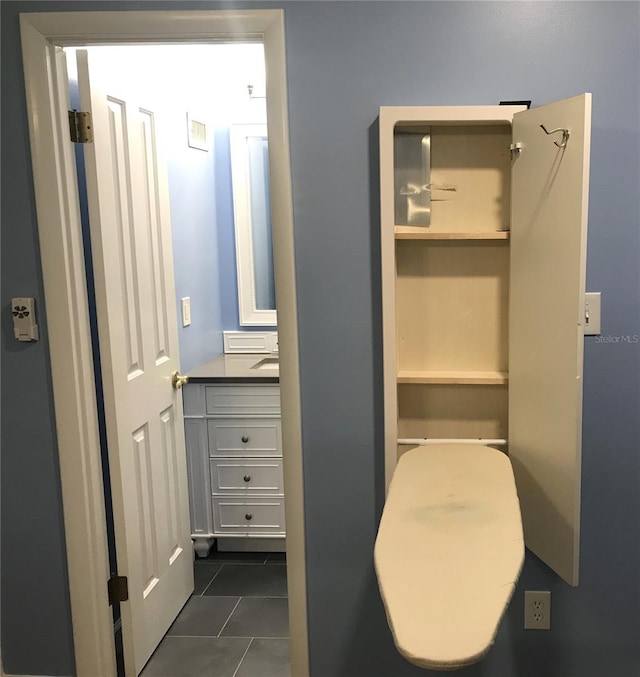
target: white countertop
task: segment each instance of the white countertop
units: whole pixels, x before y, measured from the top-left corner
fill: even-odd
[[[279,383],[279,370],[277,366],[264,369],[254,368],[258,364],[266,359],[270,360],[277,359],[277,355],[263,354],[226,354],[218,357],[209,362],[194,369],[186,374],[191,382],[209,382],[232,381],[263,383]]]

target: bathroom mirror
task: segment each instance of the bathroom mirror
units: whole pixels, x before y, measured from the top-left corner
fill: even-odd
[[[241,326],[277,326],[272,240],[267,129],[266,124],[237,124],[231,126],[230,141],[238,286],[239,320]]]

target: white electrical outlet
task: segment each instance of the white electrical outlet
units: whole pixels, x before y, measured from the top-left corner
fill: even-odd
[[[549,630],[551,619],[551,591],[525,591],[524,618],[524,629]]]
[[[182,320],[182,326],[185,327],[189,326],[191,323],[191,316],[190,297],[181,298]]]

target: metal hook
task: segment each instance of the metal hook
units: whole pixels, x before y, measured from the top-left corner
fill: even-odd
[[[250,102],[251,101],[255,99],[266,99],[266,96],[254,96],[253,93],[254,89],[254,85],[248,83],[247,88]]]
[[[543,124],[540,124],[540,126],[547,135],[550,135],[558,132],[562,132],[563,136],[561,144],[554,140],[554,143],[557,147],[562,148],[566,147],[570,134],[570,130],[563,128],[557,128],[553,130],[547,130]]]

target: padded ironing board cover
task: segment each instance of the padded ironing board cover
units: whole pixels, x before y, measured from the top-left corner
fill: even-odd
[[[410,662],[421,667],[439,670],[454,670],[481,660],[492,645],[500,622],[510,600],[524,560],[524,544],[519,504],[511,464],[507,456],[498,450],[479,445],[448,444],[419,447],[404,453],[394,470],[375,545],[375,567],[389,625],[399,652]]]

